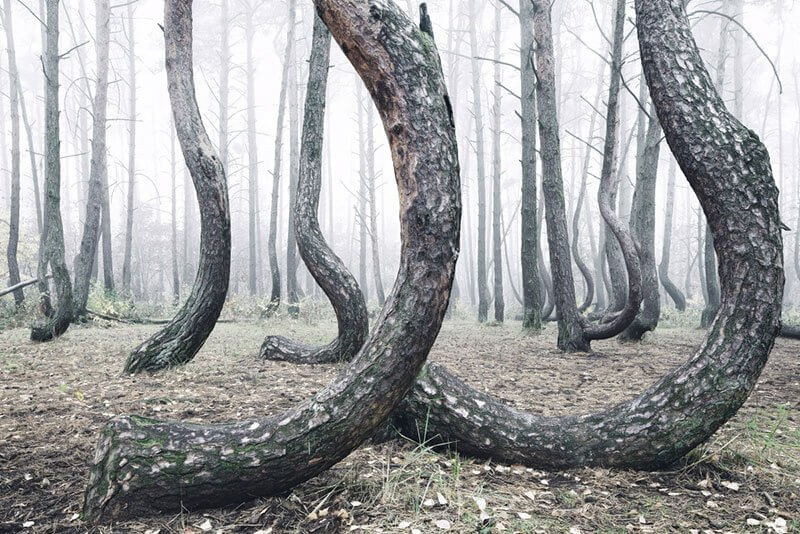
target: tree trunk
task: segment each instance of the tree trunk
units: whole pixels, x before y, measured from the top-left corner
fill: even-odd
[[[172,31],[166,32],[166,67],[169,93],[178,139],[194,185],[200,210],[201,224],[200,255],[198,268],[191,294],[169,324],[134,350],[127,359],[124,370],[128,373],[152,372],[181,365],[190,361],[202,347],[215,325],[224,304],[229,281],[231,244],[230,213],[225,172],[204,127],[195,96],[191,44],[191,22],[183,19],[191,14],[191,3],[184,0],[170,0],[165,6],[165,21]]]
[[[492,138],[493,194],[492,227],[493,251],[493,262],[494,318],[497,323],[502,323],[504,319],[503,271],[502,250],[502,185],[501,180],[502,168],[500,140],[501,142],[502,114],[501,85],[502,81],[500,59],[501,61],[502,15],[502,6],[498,1],[495,5],[494,36],[494,59],[493,116]]]
[[[520,215],[521,219],[521,261],[523,304],[523,328],[536,332],[542,329],[542,318],[541,311],[543,298],[540,289],[537,255],[539,248],[539,233],[537,225],[536,141],[536,97],[535,93],[536,81],[534,58],[535,45],[533,35],[533,3],[528,0],[520,0],[519,5],[520,39],[521,100],[520,109],[521,133],[521,154],[522,182]]]
[[[175,129],[174,122],[171,118],[170,123],[170,172],[171,194],[171,259],[172,275],[173,305],[178,306],[180,299],[180,279],[178,263],[177,215],[176,164],[177,166],[175,144]]]
[[[365,151],[366,139],[364,121],[364,108],[362,88],[362,84],[356,82],[358,139],[359,147],[359,184],[356,208],[357,213],[359,253],[358,258],[358,282],[365,299],[369,300],[369,291],[367,277],[367,222],[366,218],[367,198],[366,156]]]
[[[275,416],[221,425],[166,423],[138,417],[116,417],[102,432],[82,507],[86,520],[121,519],[160,510],[169,512],[250,501],[254,497],[280,494],[329,468],[366,440],[408,393],[437,335],[446,310],[457,258],[460,210],[458,162],[454,127],[438,54],[430,36],[418,30],[393,3],[380,5],[346,0],[318,0],[318,11],[366,84],[380,112],[392,150],[401,206],[401,260],[395,287],[367,343],[354,361],[334,382],[311,399]],[[191,17],[189,1],[170,0],[166,3],[165,32],[168,54],[183,51],[182,73],[190,75]]]
[[[302,258],[309,270],[330,300],[336,314],[339,331],[338,337],[326,346],[316,347],[296,343],[282,336],[268,336],[261,347],[260,358],[310,364],[349,361],[357,354],[367,337],[369,325],[366,303],[357,282],[325,241],[319,225],[318,214],[319,201],[322,179],[322,158],[325,100],[329,64],[330,36],[328,29],[319,17],[315,17],[304,117],[298,192],[294,207],[298,247]]]
[[[674,158],[670,158],[668,174],[667,195],[665,213],[663,237],[661,260],[658,267],[658,275],[662,285],[673,301],[677,309],[682,312],[686,310],[686,299],[684,295],[676,285],[671,280],[669,276],[669,268],[670,260],[675,193],[676,163]]]
[[[106,292],[114,292],[113,262],[112,257],[111,214],[110,211],[109,186],[107,173],[102,173],[101,176],[102,181],[101,198],[102,207],[101,222],[102,251],[103,267],[103,278],[104,288]]]
[[[9,225],[9,234],[6,252],[7,265],[9,273],[9,286],[20,284],[20,276],[17,258],[17,251],[19,239],[20,215],[20,193],[21,183],[20,148],[19,86],[19,82],[16,59],[11,6],[10,0],[4,0],[3,17],[3,23],[6,35],[8,63],[10,116],[11,122],[11,158],[9,202],[10,206]],[[21,288],[13,292],[16,306],[21,306],[24,302],[24,294]],[[5,122],[1,122],[0,127],[5,134]],[[5,151],[5,145],[1,148]]]
[[[638,244],[638,256],[640,264],[642,280],[642,308],[638,312],[633,321],[619,337],[623,340],[636,341],[641,340],[645,333],[656,328],[660,315],[660,301],[658,275],[655,262],[655,194],[662,130],[655,115],[655,111],[651,105],[649,121],[645,117],[644,109],[640,109],[638,123],[642,133],[639,140],[640,144],[637,150],[636,173],[636,182],[633,197],[630,221],[630,228],[634,238]],[[639,101],[643,106],[647,100],[647,90],[642,82]]]
[[[374,279],[376,296],[380,307],[383,307],[386,299],[383,285],[378,232],[376,195],[377,179],[375,165],[375,153],[376,149],[374,139],[374,109],[370,104],[367,114],[367,184],[369,207],[369,217],[373,275]]]
[[[470,22],[469,27],[470,55],[471,59],[473,108],[473,114],[475,123],[476,143],[475,147],[477,164],[477,199],[478,203],[477,240],[477,276],[478,298],[478,319],[481,323],[488,319],[489,295],[486,260],[487,256],[486,245],[486,185],[484,127],[483,121],[481,87],[480,78],[481,74],[477,36],[476,24]],[[476,0],[469,0],[469,18],[473,21],[479,20],[476,4]]]
[[[96,0],[95,5],[96,17],[95,35],[96,51],[96,68],[97,76],[92,109],[92,125],[91,162],[86,201],[86,212],[80,249],[75,259],[74,270],[73,317],[76,321],[85,315],[91,280],[92,271],[96,261],[99,240],[102,208],[103,176],[107,174],[106,119],[109,64],[110,30],[110,6],[108,0]]]
[[[549,1],[537,0],[533,3],[535,39],[537,43],[536,64],[537,83],[536,92],[539,113],[540,153],[542,164],[542,191],[544,198],[551,271],[553,279],[553,301],[558,312],[558,348],[567,352],[588,351],[590,347],[580,323],[575,300],[575,294],[565,210],[555,83],[554,57],[550,7]]]
[[[293,57],[293,53],[295,37],[295,11],[290,8],[289,13],[290,17],[288,23],[287,41],[284,56],[277,114],[276,137],[274,149],[273,179],[271,196],[270,225],[268,239],[268,249],[271,278],[271,290],[269,307],[267,311],[268,316],[274,313],[280,305],[281,295],[281,286],[280,267],[277,253],[278,213],[280,198],[280,187],[282,171],[282,162],[284,121],[286,105],[286,96],[290,64],[289,58]],[[290,5],[294,5],[294,0],[290,0]]]
[[[127,4],[128,29],[128,58],[129,111],[130,117],[129,121],[128,166],[128,188],[127,192],[125,245],[124,250],[122,276],[123,291],[125,295],[130,295],[131,283],[131,273],[132,265],[131,260],[133,241],[134,215],[135,211],[134,207],[136,190],[136,140],[137,100],[135,53],[135,28],[133,14],[133,4]]]
[[[296,50],[293,46],[290,51],[291,55],[286,57],[289,64],[288,80],[289,132],[289,213],[287,229],[287,283],[288,312],[293,316],[297,316],[299,309],[298,302],[300,297],[297,279],[297,258],[296,225],[291,207],[295,205],[297,185],[299,175],[299,152],[298,148],[299,128],[299,113]],[[296,8],[296,0],[289,0],[289,20],[294,24]]]
[[[461,452],[502,462],[561,468],[591,465],[653,469],[666,467],[706,440],[738,411],[755,385],[779,330],[783,282],[782,250],[778,196],[766,149],[756,136],[728,113],[721,98],[717,95],[694,42],[682,0],[636,0],[637,27],[647,83],[668,142],[692,188],[696,191],[710,222],[720,256],[723,303],[705,340],[693,357],[633,399],[599,413],[577,416],[544,417],[515,410],[472,388],[433,364],[427,367],[397,413],[397,422],[406,434],[415,437],[424,424],[427,446],[439,441]]]
[[[39,278],[47,293],[46,271],[49,264],[54,279],[57,299],[57,303],[53,314],[32,324],[31,337],[32,341],[48,341],[63,334],[68,328],[72,317],[72,287],[65,259],[63,229],[60,208],[60,188],[61,184],[60,169],[59,88],[59,51],[58,47],[59,25],[59,0],[46,0],[46,47],[43,60],[46,84],[45,105],[45,164],[45,195],[42,243],[40,247]],[[46,297],[45,307],[49,307],[49,298]]]
[[[253,43],[255,35],[254,19],[256,15],[255,10],[249,2],[248,9],[245,15],[246,70],[247,126],[248,186],[248,288],[250,296],[255,296],[257,292],[257,248],[258,242],[256,220],[257,207],[259,198],[258,187],[258,154],[256,132],[255,70]]]

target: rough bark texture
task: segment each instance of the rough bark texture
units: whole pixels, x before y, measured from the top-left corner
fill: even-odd
[[[691,33],[682,0],[636,0],[637,20],[641,55],[650,92],[669,145],[707,214],[719,253],[723,296],[721,308],[699,350],[684,364],[658,381],[637,397],[600,413],[578,416],[544,417],[517,411],[466,385],[436,365],[427,366],[399,411],[398,424],[414,438],[423,427],[429,444],[436,440],[469,454],[511,463],[558,467],[593,465],[653,469],[668,466],[706,440],[739,409],[753,389],[779,330],[784,278],[778,197],[767,151],[756,135],[728,113],[709,78]]]
[[[537,0],[533,2],[534,16],[533,24],[537,44],[536,59],[538,119],[541,144],[540,150],[542,165],[542,192],[544,199],[551,270],[554,284],[552,301],[558,311],[558,348],[569,352],[589,350],[589,342],[585,337],[577,312],[564,198],[555,82],[554,57],[550,5],[549,1]]]
[[[671,250],[672,225],[674,209],[675,194],[676,162],[672,157],[669,164],[668,178],[663,237],[661,260],[658,267],[658,272],[659,280],[679,311],[684,311],[686,308],[686,299],[684,295],[676,285],[671,280],[669,276],[669,269]]]
[[[125,365],[125,372],[156,371],[187,363],[196,355],[213,329],[224,304],[229,281],[231,241],[229,205],[226,178],[222,165],[204,127],[195,96],[192,57],[191,21],[182,20],[191,13],[191,0],[173,0],[167,3],[165,20],[174,30],[166,33],[166,67],[169,93],[178,139],[197,194],[201,219],[200,259],[191,294],[169,324],[134,350],[129,356]]]
[[[100,225],[102,210],[103,177],[107,172],[106,123],[109,64],[110,31],[109,27],[110,7],[108,0],[97,0],[95,4],[96,17],[95,32],[96,54],[96,84],[92,109],[92,133],[90,170],[86,201],[86,212],[82,237],[79,251],[75,259],[74,268],[73,312],[75,320],[85,315],[91,280],[92,271],[96,261],[100,234]]]
[[[123,293],[130,296],[131,288],[132,266],[132,257],[136,188],[136,116],[137,112],[135,46],[135,39],[133,11],[133,4],[129,3],[127,7],[128,29],[128,58],[129,121],[128,126],[128,183],[126,209],[126,220],[125,243],[123,256],[122,279]]]
[[[311,399],[272,417],[221,425],[166,423],[138,417],[117,417],[104,429],[94,459],[83,508],[87,520],[129,517],[158,510],[173,512],[245,501],[256,497],[281,493],[329,468],[361,444],[401,401],[411,387],[440,328],[446,310],[457,258],[460,210],[458,162],[454,127],[438,54],[430,36],[421,32],[393,3],[340,0],[318,0],[318,12],[365,83],[377,105],[391,146],[400,199],[402,248],[400,266],[394,289],[369,339],[353,363],[342,371],[334,382]],[[171,0],[166,3],[165,34],[170,54],[180,42],[182,50],[191,50],[190,1]]]
[[[535,93],[536,81],[534,58],[535,45],[533,35],[533,3],[528,0],[519,0],[521,93],[520,99],[521,143],[521,205],[520,209],[521,227],[521,266],[523,305],[523,328],[535,331],[542,330],[542,316],[541,312],[543,296],[540,290],[539,274],[537,257],[539,253],[539,232],[537,226],[536,135],[536,97]]]
[[[48,264],[53,276],[57,299],[54,312],[49,316],[32,324],[31,337],[32,341],[48,341],[62,334],[68,329],[72,316],[72,286],[65,260],[63,228],[60,210],[60,188],[61,184],[60,167],[59,88],[59,51],[58,46],[59,24],[59,0],[46,0],[46,47],[43,60],[44,64],[46,85],[45,104],[45,194],[42,244],[40,248],[39,275],[40,282],[47,290],[46,273]]]
[[[8,64],[10,116],[11,122],[11,159],[9,201],[9,233],[6,253],[9,281],[9,285],[13,286],[20,283],[20,276],[17,258],[17,251],[19,239],[21,171],[20,160],[20,130],[18,76],[16,60],[12,16],[10,0],[4,0],[3,9],[3,23],[6,36]],[[24,294],[21,288],[13,292],[14,299],[17,306],[21,306],[24,301]],[[0,127],[5,133],[5,122],[1,122]],[[5,151],[5,145],[1,148]]]
[[[298,247],[302,258],[309,271],[328,297],[336,314],[339,331],[338,337],[328,345],[317,347],[296,343],[282,336],[267,336],[261,348],[260,357],[275,360],[314,364],[351,360],[358,352],[366,339],[369,327],[366,302],[356,280],[325,241],[319,225],[318,212],[322,179],[322,158],[324,121],[330,46],[330,33],[320,18],[315,15],[304,116],[300,160],[300,173],[296,200],[293,206]]]
[[[655,330],[660,316],[660,301],[658,275],[655,262],[655,193],[662,131],[654,110],[651,105],[649,121],[645,119],[644,111],[640,109],[639,126],[643,130],[642,143],[637,152],[636,184],[633,197],[630,224],[631,233],[638,244],[638,252],[642,281],[642,307],[629,326],[621,333],[620,338],[624,340],[640,340],[646,332]],[[639,93],[646,97],[646,89]],[[644,103],[647,98],[640,98],[640,102]]]
[[[477,58],[480,54],[478,48],[477,33],[475,24],[469,24],[469,35],[471,66],[471,74],[473,105],[473,113],[475,124],[476,143],[475,147],[477,166],[477,199],[478,203],[477,240],[477,276],[478,298],[478,320],[484,323],[487,319],[490,298],[487,279],[486,222],[486,187],[485,148],[480,71],[480,62]],[[469,11],[471,19],[476,20],[478,16],[476,4],[476,0],[469,0]]]

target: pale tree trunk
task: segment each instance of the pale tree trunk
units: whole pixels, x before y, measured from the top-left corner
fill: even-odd
[[[247,144],[248,166],[248,284],[249,295],[253,296],[257,294],[258,285],[257,258],[258,242],[256,220],[256,215],[259,197],[258,186],[258,154],[256,132],[255,69],[253,42],[255,36],[254,19],[256,13],[249,2],[246,14],[245,29],[247,104]]]
[[[604,246],[602,242],[602,232],[598,232],[597,238],[595,235],[595,224],[587,224],[591,252],[593,260],[593,265],[595,285],[595,292],[596,294],[594,312],[599,313],[606,308],[606,301],[605,268],[603,260],[605,257],[604,250]],[[586,203],[587,215],[588,221],[595,221],[590,204]]]
[[[486,190],[485,149],[481,86],[481,75],[480,62],[477,58],[480,54],[478,47],[476,24],[469,23],[469,33],[472,81],[473,113],[474,118],[476,139],[475,145],[477,165],[477,199],[478,203],[477,224],[477,276],[478,298],[478,319],[481,323],[488,319],[489,295],[486,261],[487,257],[486,242]],[[475,21],[479,20],[476,4],[476,0],[469,0],[470,21]]]
[[[245,502],[255,497],[281,494],[325,470],[349,454],[374,432],[409,391],[437,335],[446,310],[457,258],[460,208],[458,164],[455,133],[438,54],[430,36],[419,31],[394,3],[380,5],[344,0],[318,0],[319,12],[363,78],[379,109],[392,150],[401,204],[401,260],[394,290],[370,337],[353,364],[337,376],[336,380],[313,398],[285,412],[256,420],[219,425],[162,422],[136,417],[117,417],[104,429],[95,455],[82,510],[87,521],[118,520],[159,510],[168,512]],[[165,34],[168,50],[191,50],[190,2],[170,0],[166,3]],[[190,72],[190,62],[182,70]]]
[[[281,286],[280,267],[277,252],[278,216],[282,170],[283,137],[284,129],[284,121],[286,106],[286,96],[290,64],[289,59],[293,56],[295,29],[294,10],[290,8],[288,25],[287,40],[281,77],[280,93],[278,105],[274,152],[273,179],[271,196],[270,223],[268,239],[268,250],[271,278],[271,287],[270,302],[267,314],[273,314],[280,305],[281,293]],[[291,5],[296,0],[289,0]]]
[[[10,117],[11,121],[11,159],[9,201],[9,232],[6,252],[7,266],[9,273],[9,287],[21,283],[17,255],[20,226],[20,188],[21,176],[20,153],[19,81],[19,75],[17,69],[11,5],[10,0],[4,0],[3,7],[3,24],[6,35],[8,64]],[[21,306],[24,301],[24,294],[21,288],[13,292],[16,306]],[[5,118],[1,117],[0,127],[5,137]],[[6,152],[5,139],[0,149]]]
[[[288,310],[291,316],[296,316],[299,312],[298,302],[300,295],[297,278],[297,261],[296,224],[291,207],[295,202],[297,183],[299,176],[299,107],[298,96],[299,90],[297,80],[298,70],[296,56],[296,47],[290,49],[291,55],[286,57],[289,63],[288,80],[289,134],[289,213],[287,229],[287,238],[286,277]],[[294,22],[296,10],[296,0],[289,0],[289,20]]]
[[[103,176],[107,175],[107,155],[106,138],[107,98],[109,71],[110,24],[110,6],[108,0],[95,0],[95,18],[96,68],[97,76],[92,109],[92,125],[91,162],[86,202],[86,212],[80,249],[75,259],[74,270],[73,317],[76,321],[85,315],[91,280],[92,271],[97,257],[102,209]]]
[[[36,211],[36,217],[37,229],[40,235],[43,233],[43,219],[41,201],[42,198],[39,183],[39,173],[36,158],[37,153],[34,143],[33,131],[28,117],[26,104],[24,95],[19,77],[17,79],[17,88],[22,121],[26,134],[31,172],[31,178],[33,186],[34,199],[34,203]]]
[[[177,204],[176,171],[177,163],[175,145],[175,128],[173,120],[171,118],[170,123],[170,173],[171,195],[171,215],[170,219],[171,233],[171,263],[172,275],[173,305],[176,306],[180,303],[180,281],[178,257],[177,218]]]
[[[495,5],[494,36],[494,59],[493,116],[492,139],[493,195],[492,223],[493,255],[494,317],[496,322],[500,323],[504,322],[504,311],[502,245],[502,192],[501,178],[502,172],[501,149],[502,106],[501,89],[500,85],[502,82],[500,61],[501,57],[502,19],[502,6],[498,1]]]
[[[705,441],[738,410],[750,394],[766,362],[780,324],[783,274],[778,196],[765,147],[753,133],[728,113],[721,98],[717,95],[694,42],[681,0],[636,0],[637,26],[645,73],[653,101],[668,142],[692,188],[697,192],[712,227],[720,257],[723,302],[704,343],[688,361],[668,374],[638,396],[600,413],[549,417],[520,412],[467,385],[434,364],[427,367],[397,413],[396,423],[413,439],[423,427],[429,447],[439,441],[460,452],[505,463],[564,468],[592,465],[652,469],[667,467]]]
[[[152,372],[185,364],[196,355],[213,329],[224,304],[229,282],[231,241],[230,213],[225,172],[205,129],[195,96],[191,40],[191,21],[182,19],[191,13],[191,3],[180,0],[170,0],[166,5],[165,26],[169,25],[171,30],[165,31],[168,90],[178,139],[195,188],[201,219],[200,258],[192,290],[183,306],[166,326],[131,352],[125,364],[125,372],[134,373],[145,371]]]
[[[129,127],[128,132],[129,136],[128,151],[128,182],[126,212],[126,227],[122,274],[123,293],[130,295],[131,285],[132,253],[136,187],[136,132],[137,110],[135,48],[135,28],[133,14],[133,4],[129,3],[127,7],[128,29],[128,77],[129,99]]]
[[[364,119],[364,109],[362,87],[360,83],[356,82],[357,119],[359,150],[359,185],[357,197],[357,212],[359,252],[358,257],[358,282],[365,299],[369,300],[369,291],[367,279],[367,228],[366,211],[367,207],[366,160],[365,148],[366,142]]]
[[[533,35],[533,3],[528,0],[519,0],[521,91],[520,95],[521,147],[521,203],[520,207],[521,229],[521,250],[520,257],[522,280],[523,312],[523,328],[535,331],[542,330],[542,317],[541,313],[543,297],[540,287],[538,263],[539,235],[537,220],[536,135],[536,78],[534,58],[535,46]]]
[[[378,301],[379,306],[383,307],[386,299],[383,285],[381,264],[380,259],[380,249],[378,232],[376,190],[377,182],[375,163],[374,118],[374,109],[370,104],[367,113],[367,141],[366,145],[367,149],[366,159],[367,169],[367,187],[369,207],[369,231],[371,244],[373,273],[376,297]]]
[[[46,133],[45,156],[45,193],[43,231],[38,273],[38,278],[43,281],[45,295],[47,295],[47,283],[45,279],[48,264],[52,273],[57,299],[55,309],[50,316],[36,322],[32,325],[31,336],[32,341],[48,341],[63,334],[68,328],[72,317],[72,286],[65,259],[63,229],[60,208],[60,189],[61,183],[60,168],[59,87],[59,51],[58,47],[59,25],[59,0],[46,0],[46,46],[43,61],[46,84],[45,105],[45,129]],[[49,307],[49,303],[45,303],[45,307]]]
[[[319,202],[322,179],[322,159],[324,119],[330,47],[330,33],[320,18],[315,15],[313,36],[304,114],[298,194],[293,208],[297,227],[297,242],[302,259],[329,299],[337,316],[339,336],[326,346],[316,347],[294,342],[282,336],[268,336],[261,347],[260,356],[267,359],[311,364],[349,361],[357,354],[367,337],[369,324],[365,299],[355,279],[325,241],[320,228],[318,217]]]
[[[679,311],[684,311],[686,308],[686,299],[684,295],[676,285],[671,280],[669,276],[669,270],[671,250],[673,219],[675,195],[676,163],[675,158],[670,158],[668,173],[667,193],[664,224],[661,260],[658,267],[658,272],[659,280]]]
[[[5,110],[4,99],[0,97],[0,124],[4,125],[0,129],[0,195],[4,200],[4,205],[1,207],[10,209],[11,199],[11,176],[9,171],[7,178],[1,178],[8,168],[7,154],[6,153],[8,149],[6,135],[6,114]],[[0,71],[7,71],[3,66],[2,54],[0,54]],[[0,16],[0,23],[3,21]]]
[[[218,149],[221,162],[227,177],[229,169],[229,123],[230,61],[231,56],[230,47],[230,29],[229,0],[221,0],[220,5],[220,63],[218,93]],[[249,19],[244,25],[250,24]]]

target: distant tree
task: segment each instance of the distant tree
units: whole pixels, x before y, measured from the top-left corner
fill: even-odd
[[[367,182],[367,193],[369,209],[369,233],[371,245],[373,274],[375,291],[379,306],[383,306],[386,299],[383,285],[380,255],[380,242],[378,232],[378,211],[376,195],[377,179],[375,164],[375,154],[376,148],[374,138],[374,107],[369,104],[367,112],[366,174]]]
[[[496,322],[502,323],[504,319],[503,271],[502,250],[503,235],[502,220],[502,172],[501,149],[502,106],[501,89],[502,80],[500,63],[501,59],[502,17],[502,5],[497,1],[495,5],[494,28],[494,69],[492,142],[493,190],[492,225],[493,255],[493,285],[494,317]]]
[[[293,206],[295,202],[299,172],[299,162],[300,158],[299,149],[299,102],[298,71],[295,46],[289,50],[290,54],[285,60],[289,63],[288,80],[289,136],[289,206]],[[291,316],[296,316],[299,312],[298,302],[302,297],[297,278],[297,263],[296,221],[290,208],[287,227],[287,238],[286,277],[288,310]],[[296,17],[296,0],[289,0],[288,4],[290,24],[294,24]]]
[[[674,158],[670,158],[668,173],[667,194],[665,209],[664,228],[663,232],[661,260],[658,267],[658,272],[659,280],[679,311],[684,311],[686,307],[686,299],[684,295],[676,285],[671,280],[669,274],[669,270],[671,251],[673,220],[675,196],[676,163]]]
[[[127,3],[128,41],[127,57],[128,61],[128,85],[129,107],[128,135],[129,139],[128,146],[128,183],[126,209],[126,225],[122,275],[123,290],[125,294],[130,294],[131,288],[132,258],[133,235],[135,212],[137,172],[136,171],[136,134],[137,112],[137,86],[135,51],[135,28],[133,12],[133,3]]]

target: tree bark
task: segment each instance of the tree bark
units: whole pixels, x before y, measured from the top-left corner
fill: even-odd
[[[195,188],[200,209],[201,225],[200,260],[192,291],[183,306],[169,324],[134,350],[127,359],[124,370],[128,373],[152,372],[181,365],[190,361],[200,349],[213,329],[224,304],[229,281],[231,240],[229,204],[225,172],[205,129],[195,96],[192,60],[191,22],[182,19],[191,14],[191,2],[187,0],[170,0],[165,6],[165,20],[173,31],[166,33],[166,67],[169,93],[178,139]]]
[[[469,27],[469,34],[471,65],[471,73],[473,104],[473,114],[475,123],[476,143],[475,147],[477,164],[477,199],[478,203],[477,240],[477,276],[478,298],[478,321],[483,322],[487,321],[490,296],[488,286],[486,260],[487,256],[486,245],[486,185],[484,129],[480,78],[481,74],[477,36],[476,25],[470,22]],[[470,19],[474,21],[479,19],[476,6],[476,0],[469,0],[469,7]]]
[[[82,509],[87,520],[122,519],[158,510],[171,512],[247,501],[255,497],[280,494],[332,466],[368,438],[400,402],[411,387],[440,328],[446,310],[457,258],[460,209],[456,137],[438,54],[431,36],[418,30],[394,3],[370,5],[349,0],[318,0],[317,10],[366,84],[379,109],[392,151],[401,205],[401,262],[395,286],[370,338],[352,365],[343,370],[334,382],[311,399],[275,416],[221,425],[166,423],[138,417],[117,417],[102,431]],[[170,0],[166,3],[165,32],[168,54],[180,49],[189,61],[191,22],[190,1]],[[192,74],[188,62],[180,72]]]
[[[541,312],[544,295],[541,294],[537,256],[539,252],[539,232],[537,221],[536,142],[536,102],[535,45],[533,35],[533,4],[528,0],[519,0],[521,89],[520,98],[522,188],[520,213],[521,221],[521,260],[523,307],[523,328],[536,332],[542,329],[542,316]]]
[[[54,279],[57,301],[55,309],[51,315],[35,322],[31,330],[31,340],[43,342],[51,340],[61,335],[68,329],[72,316],[72,286],[65,260],[63,228],[60,209],[60,151],[59,106],[59,51],[58,47],[59,25],[59,0],[46,0],[46,47],[43,60],[46,84],[45,105],[45,195],[43,229],[40,259],[38,268],[40,283],[47,291],[46,272],[49,264]],[[49,307],[49,299],[46,299],[45,307]]]
[[[10,0],[4,0],[3,9],[3,24],[6,35],[8,64],[10,117],[11,121],[11,159],[9,201],[9,234],[6,252],[7,265],[9,273],[9,285],[14,286],[20,283],[20,276],[17,258],[20,224],[20,200],[21,178],[20,151],[19,84],[19,76],[17,68],[13,27],[13,23]],[[21,306],[24,302],[24,294],[21,287],[12,293],[17,307]],[[5,134],[5,122],[1,122],[0,127]]]
[[[784,281],[778,196],[766,149],[754,133],[736,120],[725,108],[710,79],[693,38],[682,0],[636,0],[637,27],[647,83],[668,143],[708,217],[720,256],[723,302],[705,340],[693,357],[633,399],[599,413],[577,416],[544,417],[517,411],[466,385],[433,363],[421,373],[415,388],[398,411],[397,423],[408,436],[416,437],[424,424],[427,445],[444,442],[464,453],[503,462],[562,468],[592,465],[652,469],[667,467],[704,441],[735,414],[750,394],[765,364],[780,326],[782,291]]]
[[[107,156],[106,137],[107,99],[109,64],[110,30],[109,26],[110,16],[110,6],[108,0],[95,0],[96,21],[95,30],[97,80],[92,108],[92,137],[91,148],[92,152],[86,202],[86,212],[82,237],[79,251],[75,259],[74,269],[73,318],[77,320],[85,315],[91,280],[92,271],[96,261],[100,232],[100,224],[102,209],[103,176],[107,174]]]
[[[671,280],[669,276],[669,269],[671,249],[672,233],[675,194],[676,162],[672,157],[669,164],[668,178],[663,237],[661,260],[658,267],[658,275],[661,283],[679,311],[685,311],[686,307],[686,299],[684,295],[676,285]]]
[[[505,307],[503,291],[503,279],[502,242],[503,238],[502,217],[502,183],[501,178],[502,172],[501,149],[500,145],[501,137],[502,102],[500,85],[502,81],[500,59],[501,61],[502,15],[502,6],[498,1],[495,5],[494,36],[494,59],[493,116],[492,139],[493,200],[492,219],[493,262],[494,319],[498,323],[503,323]]]
[[[134,216],[135,211],[134,207],[136,190],[136,141],[137,101],[135,53],[135,28],[133,16],[133,4],[129,2],[127,6],[128,28],[128,64],[129,112],[130,116],[128,130],[129,137],[128,150],[128,183],[126,213],[126,227],[122,274],[123,293],[130,296],[131,286]]]
[[[355,279],[325,241],[319,225],[318,213],[322,176],[322,159],[324,119],[330,47],[330,33],[320,18],[315,15],[304,116],[300,161],[300,171],[296,201],[293,207],[297,233],[297,241],[300,254],[309,271],[330,300],[337,317],[339,335],[334,341],[320,348],[297,343],[282,336],[268,336],[261,347],[260,358],[312,364],[350,361],[359,351],[367,337],[369,325],[365,299]]]

